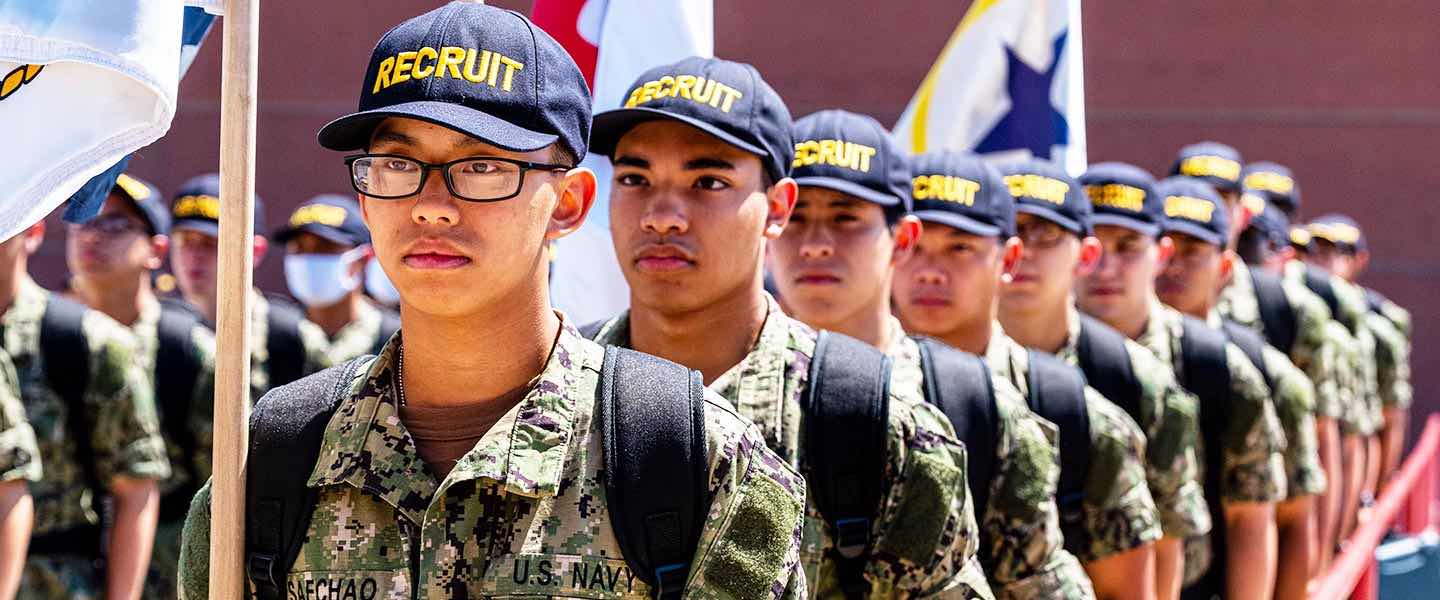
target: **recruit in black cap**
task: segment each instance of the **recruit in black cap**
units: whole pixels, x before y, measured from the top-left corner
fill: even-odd
[[[976,155],[949,151],[942,151],[917,155],[911,162],[911,190],[914,215],[923,221],[950,226],[975,235],[1009,237],[1015,235],[1015,204],[999,172]]]
[[[791,174],[798,185],[831,189],[884,207],[887,218],[892,223],[911,209],[909,160],[881,124],[871,117],[840,110],[824,110],[799,119],[794,125],[793,132],[795,153]]]
[[[1309,224],[1308,229],[1313,239],[1328,241],[1345,252],[1368,251],[1368,246],[1363,231],[1355,220],[1346,215],[1335,213],[1330,213],[1317,218]]]
[[[582,74],[568,53],[549,35],[520,13],[473,2],[454,2],[401,23],[386,33],[375,47],[361,87],[358,112],[332,121],[320,130],[318,140],[323,147],[343,151],[365,148],[375,126],[387,117],[413,118],[446,127],[503,149],[520,152],[536,151],[557,143],[582,160],[586,154],[591,118],[591,96]]]
[[[1267,200],[1263,194],[1247,189],[1242,196],[1241,202],[1252,215],[1248,228],[1254,230],[1275,246],[1282,246],[1289,243],[1290,222],[1285,213],[1272,203]]]
[[[1150,237],[1159,235],[1164,219],[1163,203],[1155,190],[1155,181],[1149,173],[1133,165],[1119,162],[1106,162],[1093,165],[1078,179],[1092,205],[1089,225],[1112,225],[1128,228]]]
[[[1246,165],[1242,172],[1242,186],[1246,191],[1257,192],[1269,202],[1289,215],[1298,213],[1301,200],[1300,190],[1290,169],[1282,165],[1271,162],[1257,162]]]
[[[196,231],[213,236],[218,236],[220,177],[218,173],[209,173],[193,177],[180,186],[171,204],[172,230],[184,229]],[[254,231],[261,236],[265,230],[263,201],[257,193],[254,197]]]
[[[145,224],[150,235],[168,235],[171,225],[170,211],[159,189],[149,182],[123,172],[117,177],[111,192],[127,200],[136,210]]]
[[[352,197],[335,194],[320,194],[306,201],[293,211],[285,227],[276,231],[273,237],[278,243],[286,243],[301,233],[309,233],[338,244],[354,247],[370,244],[370,233],[362,218],[358,204]]]
[[[1166,234],[1175,233],[1184,234],[1214,245],[1224,247],[1228,238],[1229,227],[1228,214],[1222,200],[1212,186],[1200,178],[1181,176],[1174,176],[1159,182],[1156,187],[1157,195],[1162,198],[1166,217],[1164,229]]]
[[[689,57],[675,63],[652,68],[640,76],[630,88],[623,107],[595,115],[591,144],[595,153],[612,157],[621,137],[638,124],[658,119],[669,119],[685,123],[747,152],[760,156],[767,173],[776,181],[789,175],[794,151],[790,114],[782,99],[762,78],[756,69],[748,64],[713,58]]]
[[[1242,161],[1239,152],[1232,147],[1218,142],[1208,141],[1188,145],[1181,148],[1169,174],[1180,175],[1202,179],[1219,190],[1239,192],[1240,188]]]
[[[1008,189],[1015,202],[1016,213],[1028,213],[1053,222],[1070,232],[1083,237],[1091,234],[1090,218],[1091,204],[1078,183],[1062,168],[1053,162],[1037,159],[1031,159],[1001,166],[999,170]]]

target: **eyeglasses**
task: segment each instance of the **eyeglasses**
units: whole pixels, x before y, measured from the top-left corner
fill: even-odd
[[[120,214],[98,216],[88,222],[71,226],[78,231],[96,233],[110,237],[118,236],[129,233],[148,233],[148,227],[144,224]]]
[[[555,164],[534,163],[497,157],[472,157],[440,164],[427,163],[405,156],[390,154],[364,154],[344,157],[350,171],[352,186],[359,193],[376,199],[399,199],[415,195],[422,190],[431,171],[440,170],[450,195],[472,202],[489,202],[505,200],[518,195],[527,171],[566,171],[572,167]]]
[[[1037,221],[1017,225],[1016,235],[1021,238],[1025,245],[1044,248],[1052,247],[1059,243],[1063,238],[1069,232],[1059,225],[1053,222],[1045,220],[1035,220]]]

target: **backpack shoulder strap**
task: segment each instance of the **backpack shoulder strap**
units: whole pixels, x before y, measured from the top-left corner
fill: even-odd
[[[245,564],[247,576],[255,587],[257,600],[278,600],[285,597],[284,581],[303,544],[306,530],[317,499],[317,492],[306,484],[319,454],[324,432],[359,369],[374,357],[365,356],[270,390],[257,403],[251,418],[247,464],[264,468],[248,468],[246,482]]]
[[[1221,478],[1225,423],[1229,411],[1230,389],[1230,373],[1226,356],[1226,337],[1220,332],[1211,328],[1203,322],[1187,316],[1183,322],[1180,357],[1183,368],[1182,386],[1196,395],[1199,400],[1200,432],[1205,455],[1204,494],[1214,523],[1211,534],[1212,561],[1210,569],[1201,580],[1187,587],[1181,598],[1209,598],[1210,590],[1224,590],[1227,539],[1221,502]]]
[[[881,502],[889,402],[891,360],[876,348],[842,334],[820,330],[810,365],[808,385],[803,401],[805,424],[803,434],[805,471],[808,488],[836,544],[838,578],[847,590],[863,582],[863,557],[871,547],[871,530]]]
[[[41,323],[39,346],[48,384],[60,397],[66,407],[66,432],[76,445],[86,483],[96,494],[104,490],[94,469],[94,451],[92,445],[93,423],[84,396],[92,376],[89,346],[83,328],[83,321],[87,308],[80,303],[55,293],[49,293]]]
[[[270,387],[274,388],[300,379],[304,371],[306,359],[306,352],[300,330],[300,324],[304,319],[303,313],[291,304],[270,299],[268,306],[266,346],[268,353],[267,369]]]
[[[1307,288],[1314,292],[1322,298],[1330,310],[1333,318],[1343,324],[1338,297],[1327,273],[1321,269],[1312,265],[1305,265],[1304,282]]]
[[[995,452],[998,442],[998,415],[990,371],[983,358],[957,349],[927,337],[915,336],[914,340],[919,346],[925,398],[928,403],[940,409],[951,423],[958,438],[966,445],[969,487],[976,513],[982,514],[989,501],[989,484],[993,479],[996,458]]]
[[[157,344],[154,375],[155,403],[159,410],[163,434],[181,450],[180,455],[191,461],[196,455],[197,444],[190,420],[195,391],[203,366],[197,353],[192,335],[193,330],[201,322],[190,312],[162,305],[157,327]],[[190,484],[163,496],[161,502],[161,521],[184,518],[190,499],[200,482],[191,480]]]
[[[581,326],[578,330],[582,337],[586,339],[593,340],[598,336],[608,321],[608,319],[602,319]]]
[[[1032,411],[1056,425],[1059,430],[1059,454],[1061,470],[1057,492],[1057,502],[1062,507],[1074,507],[1083,499],[1084,485],[1090,462],[1090,427],[1085,396],[1085,378],[1081,372],[1053,355],[1032,351],[1028,352],[1029,369],[1027,378],[1029,391],[1027,402]]]
[[[1126,338],[1116,330],[1087,315],[1081,315],[1080,330],[1077,342],[1077,354],[1079,365],[1087,383],[1107,399],[1119,406],[1137,422],[1144,422],[1141,415],[1143,388],[1134,370],[1126,344]]]
[[[1222,330],[1229,341],[1239,347],[1249,360],[1261,373],[1268,385],[1274,388],[1274,382],[1264,360],[1264,349],[1267,344],[1264,338],[1251,329],[1229,320],[1224,320],[1222,324]]]
[[[385,345],[401,327],[399,314],[395,311],[382,307],[377,307],[380,312],[381,318],[378,334],[375,343],[370,351],[371,354],[378,355],[383,351]]]
[[[1259,314],[1266,337],[1270,343],[1288,355],[1292,350],[1297,337],[1297,317],[1285,291],[1283,281],[1273,274],[1257,268],[1250,268],[1250,273],[1259,308]]]
[[[709,464],[704,421],[704,388],[700,373],[677,364],[631,350],[607,346],[599,384],[597,409],[603,432],[604,484],[616,539],[632,572],[655,590],[657,598],[679,598],[686,582],[706,518]]]

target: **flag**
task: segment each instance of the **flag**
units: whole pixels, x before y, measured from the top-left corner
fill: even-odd
[[[174,114],[181,70],[186,7],[182,0],[0,0],[0,128],[10,140],[23,140],[25,151],[9,154],[5,170],[0,170],[0,239],[7,239],[45,216],[94,177],[112,169],[130,153],[160,138],[168,129]],[[83,217],[86,211],[77,209],[75,218]]]
[[[1077,176],[1086,165],[1080,0],[974,0],[894,128],[893,134],[901,145],[915,153],[939,150],[971,151],[997,159],[1035,157],[1057,161]]]
[[[692,56],[713,56],[713,0],[536,0],[532,15],[535,21],[567,49],[591,83],[595,113],[620,107],[631,83],[646,69]],[[551,285],[552,304],[566,312],[573,322],[581,324],[618,314],[628,306],[629,291],[618,266],[609,229],[609,196],[611,168],[607,157],[590,156],[581,164],[595,171],[599,182],[596,202],[584,226],[556,244],[552,258]]]

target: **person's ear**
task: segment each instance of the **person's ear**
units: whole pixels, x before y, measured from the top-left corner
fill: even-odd
[[[1175,251],[1174,242],[1169,236],[1161,236],[1157,242],[1157,252],[1156,256],[1157,266],[1156,273],[1163,272],[1167,266]]]
[[[1361,274],[1367,269],[1370,256],[1369,250],[1362,250],[1356,252],[1354,261],[1355,263],[1354,273],[1357,278]]]
[[[151,256],[145,260],[145,268],[152,271],[162,269],[165,258],[168,254],[170,245],[170,241],[167,235],[157,234],[150,237]]]
[[[545,237],[546,241],[552,241],[568,235],[582,226],[594,203],[598,184],[595,173],[587,167],[575,167],[566,172],[560,184],[557,201],[551,214]]]
[[[1001,274],[1002,280],[1007,281],[1011,278],[1023,255],[1024,249],[1022,240],[1017,236],[1012,236],[1005,240],[1002,250],[1001,263]]]
[[[32,255],[38,251],[44,240],[46,229],[45,221],[42,219],[29,227],[22,233],[24,241],[24,251],[27,256]]]
[[[1084,277],[1093,273],[1098,266],[1103,253],[1103,245],[1095,236],[1086,236],[1081,239],[1081,245],[1075,272],[1077,277]]]
[[[1239,260],[1238,255],[1234,252],[1230,250],[1223,250],[1220,260],[1220,289],[1222,290],[1228,286],[1233,276],[1235,261]]]
[[[253,239],[253,262],[252,267],[258,267],[263,261],[269,250],[269,242],[266,237],[259,235],[255,235]]]
[[[766,226],[764,230],[764,236],[769,239],[776,239],[780,237],[794,209],[798,196],[798,186],[794,179],[787,177],[780,180],[766,192],[767,206]]]
[[[915,249],[923,232],[923,226],[920,220],[912,215],[905,215],[892,227],[893,246],[891,260],[891,265],[899,264],[913,255]]]

